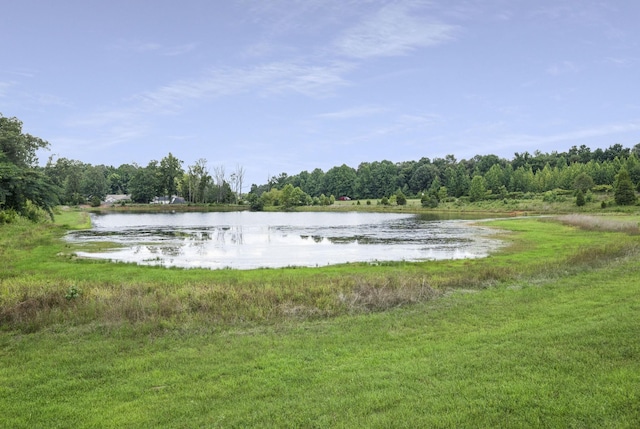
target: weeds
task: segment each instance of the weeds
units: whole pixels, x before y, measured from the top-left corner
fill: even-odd
[[[566,225],[574,226],[585,230],[594,231],[599,231],[622,232],[632,234],[636,234],[640,233],[640,227],[638,222],[632,221],[621,220],[609,217],[593,216],[578,214],[573,214],[556,217],[557,220]]]
[[[425,278],[420,279],[386,279],[378,284],[361,280],[358,283],[353,289],[346,293],[338,293],[338,300],[345,306],[347,312],[376,311],[386,310],[392,308],[414,303],[425,301],[433,298],[442,292],[434,289],[428,284]]]
[[[79,298],[81,295],[81,291],[77,286],[73,285],[71,286],[70,286],[65,295],[66,300],[73,300]]]

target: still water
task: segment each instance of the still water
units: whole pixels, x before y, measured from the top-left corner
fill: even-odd
[[[68,233],[67,240],[78,243],[99,242],[114,243],[114,247],[106,251],[94,252],[75,252],[81,257],[96,258],[150,265],[218,269],[223,268],[248,269],[264,267],[317,266],[350,262],[398,261],[473,258],[484,257],[499,246],[499,241],[490,237],[493,231],[463,220],[443,220],[418,215],[378,213],[270,213],[246,212],[119,214],[92,215],[93,229]]]

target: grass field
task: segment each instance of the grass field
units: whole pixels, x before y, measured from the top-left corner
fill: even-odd
[[[638,427],[640,423],[640,272],[637,215],[603,221],[594,217],[518,218],[492,221],[510,245],[490,257],[481,260],[349,265],[314,269],[188,271],[79,260],[60,238],[61,227],[20,223],[2,227],[0,260],[5,267],[0,274],[0,427],[516,427]],[[70,212],[57,219],[69,229],[83,223],[82,214]]]

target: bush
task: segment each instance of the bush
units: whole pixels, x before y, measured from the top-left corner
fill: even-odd
[[[15,210],[11,209],[6,209],[8,210],[4,210],[0,211],[0,225],[13,223],[17,218],[18,214]]]
[[[421,203],[422,207],[429,208],[436,208],[438,205],[438,199],[433,196],[424,195],[421,199]]]
[[[621,170],[616,179],[614,186],[614,196],[615,200],[618,205],[631,205],[635,204],[637,199],[634,188],[629,176],[628,172],[625,170]]]
[[[578,189],[576,197],[576,205],[579,207],[581,207],[585,205],[586,203],[584,193],[582,189]]]

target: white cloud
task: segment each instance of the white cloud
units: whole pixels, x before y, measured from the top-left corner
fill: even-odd
[[[14,86],[14,82],[0,82],[0,98],[2,98],[6,97],[11,87]]]
[[[485,133],[478,133],[477,129],[467,131],[464,135],[473,136],[482,140],[477,147],[490,147],[495,151],[502,151],[507,148],[512,151],[525,150],[540,150],[544,151],[546,147],[552,146],[554,150],[560,150],[563,143],[567,148],[571,145],[582,144],[592,145],[588,140],[597,139],[600,141],[602,137],[608,136],[607,141],[616,141],[621,134],[636,132],[640,130],[640,120],[626,122],[605,124],[596,127],[584,128],[560,133],[544,135],[538,135],[519,133],[507,133],[495,138],[480,136],[484,134],[496,135],[498,131],[503,130],[505,124],[497,124],[497,129],[491,133],[489,128],[484,129]],[[456,142],[457,138],[447,137],[449,141]],[[474,138],[466,139],[467,144]]]
[[[361,107],[356,107],[333,112],[326,113],[317,115],[318,118],[329,119],[348,119],[360,117],[366,117],[382,113],[388,110],[382,107],[374,106],[359,106]]]
[[[153,53],[165,56],[175,56],[187,53],[194,50],[198,46],[194,43],[189,43],[180,45],[166,46],[156,42],[147,42],[121,39],[109,46],[112,49],[125,52],[130,52],[138,54],[147,53]]]
[[[628,57],[608,57],[604,60],[608,63],[613,64],[617,66],[629,66],[637,62],[634,58]]]
[[[370,141],[389,136],[394,136],[394,139],[411,133],[420,132],[425,129],[430,127],[439,122],[442,122],[442,117],[438,115],[432,114],[415,115],[409,114],[403,114],[390,119],[386,123],[382,123],[370,129],[366,132],[352,137],[342,142],[348,145]]]
[[[265,97],[285,93],[297,93],[305,96],[320,98],[331,95],[338,86],[348,85],[342,76],[352,67],[347,63],[334,63],[322,66],[293,62],[278,62],[247,68],[216,68],[196,79],[175,81],[154,90],[134,95],[121,108],[103,110],[67,121],[67,125],[74,127],[93,128],[102,145],[113,145],[144,136],[150,128],[144,124],[154,117],[169,114],[179,113],[187,103],[198,102],[251,92]]]
[[[291,92],[313,97],[322,97],[332,94],[336,88],[348,84],[342,76],[351,69],[351,65],[344,63],[334,63],[326,65],[315,65],[292,62],[276,62],[243,69],[223,68],[214,69],[199,79],[177,81],[164,86],[154,91],[143,93],[135,97],[141,104],[140,108],[146,110],[179,108],[183,102],[201,99],[210,99],[237,94],[241,94],[250,91],[263,95]]]
[[[570,61],[563,61],[563,62],[551,65],[546,70],[547,73],[555,76],[574,73],[579,72],[580,68],[574,63]]]
[[[558,134],[546,136],[523,136],[519,139],[524,141],[529,140],[535,143],[542,144],[577,140],[604,136],[636,131],[640,130],[640,121],[630,121],[630,122],[607,124],[602,125],[598,127],[586,128]]]
[[[383,7],[359,24],[346,32],[336,43],[339,52],[347,56],[355,58],[362,58],[405,55],[418,48],[441,44],[452,39],[458,27],[415,16],[413,12],[413,5],[409,3],[394,4]]]

